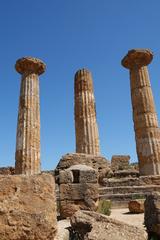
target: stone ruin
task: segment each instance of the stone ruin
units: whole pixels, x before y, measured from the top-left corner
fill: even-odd
[[[60,187],[59,192],[60,201],[59,204],[60,217],[63,218],[71,217],[77,210],[88,210],[93,211],[97,210],[99,197],[98,188],[98,172],[94,169],[85,165],[73,165],[73,166],[67,169],[63,170],[60,171],[59,176]]]
[[[111,162],[100,154],[99,138],[92,78],[91,73],[86,69],[79,70],[75,75],[75,90],[74,94],[75,102],[74,110],[75,118],[76,148],[76,153],[69,153],[62,157],[57,166],[53,174],[49,172],[47,173],[41,173],[40,162],[40,119],[39,96],[39,80],[38,76],[44,72],[46,67],[44,63],[40,60],[35,58],[27,57],[20,59],[16,62],[16,69],[22,76],[19,103],[19,107],[16,144],[16,157],[15,169],[11,167],[0,169],[0,183],[1,187],[0,202],[0,239],[7,240],[11,239],[15,240],[20,239],[26,240],[35,239],[55,239],[57,227],[57,212],[55,204],[55,198],[57,198],[59,208],[60,218],[73,217],[71,221],[73,229],[83,225],[84,222],[91,221],[92,228],[91,233],[92,239],[103,239],[98,222],[103,221],[104,225],[103,233],[107,232],[121,231],[120,227],[120,223],[106,218],[101,217],[96,213],[92,212],[96,210],[99,199],[111,199],[113,207],[126,207],[129,201],[139,196],[146,197],[145,206],[145,223],[149,238],[153,235],[160,237],[159,226],[160,228],[159,217],[160,206],[159,203],[159,195],[151,193],[160,191],[160,132],[147,67],[148,64],[152,61],[153,55],[151,51],[147,49],[133,49],[122,59],[122,65],[130,70],[131,98],[132,102],[134,126],[139,169],[135,168],[129,164],[129,155],[113,155]],[[129,226],[124,226],[127,231],[125,239],[131,239],[138,231],[137,229],[133,232]],[[139,232],[142,237],[136,239],[146,239],[144,232]],[[90,210],[90,212],[77,212],[77,210]],[[56,179],[56,197],[55,193],[54,177]],[[110,226],[107,231],[105,224]],[[76,218],[77,225],[74,223]],[[98,231],[96,235],[94,231]],[[114,239],[114,235],[110,239]]]
[[[105,177],[106,177],[111,173],[110,162],[104,157],[100,155],[85,154],[83,153],[68,153],[61,158],[55,170],[55,176],[57,184],[60,181],[58,180],[59,172],[60,170],[64,170],[69,168],[74,165],[80,164],[81,165],[85,165],[91,167],[96,170],[98,171],[98,181],[100,181]]]
[[[144,222],[147,229],[148,235],[149,235],[149,239],[154,236],[155,239],[160,239],[160,193],[158,192],[151,192],[153,193],[148,196],[147,197],[145,203],[145,222]]]
[[[112,155],[111,163],[111,167],[113,171],[122,170],[129,169],[130,166],[129,165],[130,156],[128,155],[114,155],[113,157]]]
[[[160,158],[159,154],[160,148],[160,143],[159,139],[160,135],[156,111],[148,73],[147,66],[151,61],[153,57],[153,55],[151,51],[147,49],[133,49],[124,57],[122,61],[122,65],[130,70],[131,99],[132,100],[133,116],[136,144],[139,168],[134,169],[129,166],[127,171],[128,160],[123,157],[121,161],[114,160],[115,157],[112,158],[111,165],[113,172],[112,178],[103,178],[102,184],[99,189],[100,199],[111,199],[113,207],[127,207],[129,201],[138,198],[142,198],[144,199],[154,191],[160,191],[160,174],[159,176]]]

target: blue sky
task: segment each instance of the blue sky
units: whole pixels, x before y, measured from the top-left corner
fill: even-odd
[[[158,117],[160,117],[160,28],[160,0],[136,0],[132,1],[126,0],[27,0],[1,0],[0,13],[0,80],[1,84],[0,89],[0,155],[1,157],[0,166],[14,165],[17,117],[18,111],[18,103],[20,83],[20,75],[15,71],[14,66],[17,59],[24,56],[32,56],[40,58],[46,63],[47,67],[46,73],[40,77],[41,99],[41,155],[42,169],[53,169],[63,154],[75,151],[74,112],[74,94],[73,90],[74,84],[74,74],[80,68],[85,67],[92,71],[97,110],[97,118],[99,129],[101,149],[101,153],[109,159],[115,154],[130,154],[132,161],[137,161],[132,116],[132,112],[130,96],[129,75],[128,71],[121,66],[121,60],[128,50],[134,48],[150,48],[154,53],[154,58],[149,67],[150,76]]]

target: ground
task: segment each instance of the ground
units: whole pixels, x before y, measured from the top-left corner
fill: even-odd
[[[128,208],[125,208],[121,209],[112,209],[111,213],[111,217],[116,219],[122,221],[131,225],[137,226],[142,228],[144,227],[143,222],[144,224],[144,215],[143,213],[137,214],[130,214],[128,210]]]

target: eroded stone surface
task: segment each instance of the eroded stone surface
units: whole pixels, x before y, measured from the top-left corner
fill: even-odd
[[[16,146],[16,151],[15,156],[16,160],[15,169],[16,174],[24,174],[29,175],[33,174],[40,173],[40,114],[39,91],[39,82],[38,75],[43,73],[45,70],[45,64],[40,60],[35,58],[27,57],[18,60],[15,67],[18,72],[22,74],[21,86],[19,102],[19,108],[17,129]]]
[[[60,198],[64,200],[79,200],[84,199],[85,195],[88,194],[88,190],[91,197],[97,199],[99,195],[98,194],[98,184],[92,183],[75,183],[69,184],[70,183],[66,184],[61,184],[60,187]]]
[[[64,155],[60,160],[56,168],[55,173],[58,177],[60,169],[61,170],[64,170],[71,167],[71,166],[79,164],[89,166],[96,170],[98,170],[99,174],[99,181],[100,181],[104,178],[111,172],[110,163],[107,159],[102,156],[98,156],[89,154],[71,153],[68,154]],[[57,176],[56,179],[58,178]]]
[[[113,155],[111,161],[111,166],[112,170],[116,171],[117,170],[124,170],[129,168],[129,164],[130,156],[128,155]]]
[[[62,221],[58,221],[58,225],[57,234],[54,240],[69,240],[69,233],[68,229],[70,226],[70,221],[68,220],[60,220]]]
[[[99,140],[98,125],[97,127],[96,116],[96,111],[94,94],[93,89],[93,85],[91,73],[88,70],[84,69],[80,69],[75,75],[75,83],[74,87],[75,97],[75,108],[74,106],[75,114],[75,122],[76,144],[76,152],[78,153],[82,153],[98,155],[100,154]]]
[[[3,240],[53,240],[55,236],[57,227],[56,216],[55,196],[54,187],[54,179],[51,175],[47,174],[37,175],[29,176],[23,175],[5,176],[1,175],[0,178],[0,239]]]
[[[156,239],[158,239],[160,238],[160,193],[158,192],[153,192],[153,193],[146,197],[145,206],[145,225],[150,236],[150,233],[156,233],[159,238]]]
[[[10,166],[8,167],[1,167],[0,170],[0,175],[14,175],[15,173],[15,168]]]
[[[133,117],[135,134],[136,142],[137,153],[139,161],[139,170],[141,175],[160,175],[160,130],[158,124],[157,116],[154,103],[149,77],[147,66],[151,61],[153,57],[153,55],[151,51],[147,49],[134,49],[129,51],[122,61],[122,65],[130,69],[130,75],[131,95],[133,111]]]
[[[45,73],[46,66],[41,60],[36,58],[30,57],[24,57],[22,58],[18,60],[17,60],[15,68],[16,68],[17,72],[21,73],[19,74],[30,73],[34,73],[39,75],[43,73],[44,71]]]
[[[138,199],[136,200],[132,200],[128,203],[128,207],[130,212],[133,213],[137,214],[138,213],[144,213],[144,200],[142,199]]]
[[[82,239],[87,240],[98,240],[96,239],[105,240],[117,240],[115,239],[122,240],[132,240],[130,239],[139,240],[147,240],[147,235],[145,231],[138,227],[129,225],[125,223],[111,218],[104,215],[93,212],[85,211],[78,211],[72,216],[71,221],[71,225],[74,230],[78,232]]]
[[[133,49],[127,52],[129,53],[122,59],[122,64],[124,67],[129,68],[129,69],[133,67],[133,69],[135,65],[140,67],[143,66],[147,65],[151,62],[153,58],[153,53],[149,50],[151,49]]]
[[[60,214],[61,218],[64,218],[72,216],[76,211],[80,209],[87,210],[96,210],[98,206],[99,195],[98,184],[98,171],[88,166],[84,165],[74,165],[69,168],[65,170],[61,170],[59,176],[59,183],[60,181],[59,190],[59,196]]]

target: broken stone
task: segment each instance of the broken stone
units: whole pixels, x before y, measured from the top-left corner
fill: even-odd
[[[138,213],[144,213],[144,199],[135,199],[137,200],[133,200],[129,201],[128,206],[130,212],[133,213],[137,214]]]
[[[125,223],[111,218],[104,215],[93,212],[87,211],[77,211],[71,218],[71,225],[73,230],[82,238],[79,239],[90,240],[132,240],[130,239],[139,240],[147,240],[147,236],[146,231],[142,229]]]
[[[144,204],[145,208],[145,225],[150,236],[150,233],[155,233],[160,239],[160,193],[158,192],[153,192],[153,193],[147,196]]]

